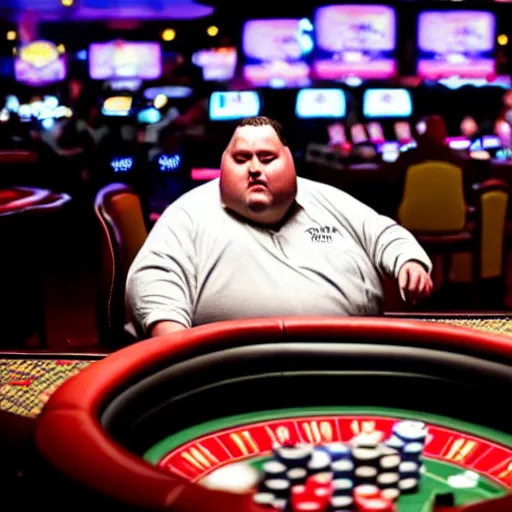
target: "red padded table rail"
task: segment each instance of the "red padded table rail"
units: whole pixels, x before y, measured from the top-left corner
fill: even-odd
[[[295,318],[255,319],[211,324],[144,341],[123,349],[88,367],[67,381],[55,392],[37,421],[35,435],[39,450],[55,467],[89,487],[129,504],[155,510],[197,511],[210,510],[213,499],[217,510],[235,510],[239,511],[260,510],[247,495],[237,495],[208,490],[203,487],[185,482],[181,477],[165,473],[115,443],[102,428],[98,419],[101,406],[128,381],[159,367],[194,355],[223,348],[260,343],[264,340],[279,342],[308,340],[328,341],[342,336],[353,342],[386,343],[443,350],[477,356],[485,354],[496,359],[512,361],[512,341],[507,337],[444,324],[412,320],[377,318]],[[450,510],[474,511],[471,507]],[[475,512],[483,512],[488,509],[474,508]]]

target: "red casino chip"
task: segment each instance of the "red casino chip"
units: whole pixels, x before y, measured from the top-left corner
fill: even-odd
[[[378,487],[371,485],[360,485],[354,489],[354,500],[357,512],[371,512],[375,511],[384,512],[396,512],[396,508],[392,500],[384,497]]]
[[[296,500],[292,500],[292,512],[324,512],[326,509],[326,504],[324,500],[320,499],[316,499],[312,497],[304,497]]]
[[[325,472],[321,473],[318,473],[309,477],[307,480],[306,485],[309,488],[331,488],[332,486],[333,475],[329,472]]]
[[[390,501],[385,499],[378,498],[374,499],[370,499],[366,500],[361,504],[357,504],[357,512],[396,512],[396,508],[394,504]]]

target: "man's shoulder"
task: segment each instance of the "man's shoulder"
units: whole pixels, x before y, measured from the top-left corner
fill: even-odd
[[[188,210],[204,210],[205,208],[220,204],[219,179],[217,178],[204,184],[202,184],[186,192],[173,202],[170,206],[174,206]]]
[[[346,192],[329,184],[312,180],[306,178],[298,177],[298,198],[305,201],[326,198],[334,200],[339,200],[353,197]]]
[[[331,185],[315,181],[302,178],[298,184],[298,188],[297,201],[306,211],[310,208],[317,211],[322,210],[337,215],[347,217],[351,215],[361,215],[370,208],[357,198],[342,190]]]
[[[194,219],[200,218],[202,219],[209,218],[215,211],[219,210],[220,205],[219,180],[214,178],[214,180],[198,186],[190,190],[183,194],[169,205],[164,211],[161,218],[173,218],[177,215],[183,214]]]

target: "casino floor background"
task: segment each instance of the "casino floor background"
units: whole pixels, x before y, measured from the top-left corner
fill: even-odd
[[[19,146],[45,157],[45,166],[37,169],[37,180],[42,176],[59,189],[66,189],[72,197],[72,207],[60,221],[57,235],[42,241],[40,246],[32,247],[33,256],[45,257],[43,297],[37,297],[42,305],[48,348],[60,350],[86,350],[97,345],[96,308],[99,251],[97,241],[97,223],[92,210],[93,195],[81,181],[76,181],[75,166],[91,166],[91,161],[73,160],[74,148],[66,146],[63,158],[57,159],[42,149],[39,138],[45,139],[59,119],[51,117],[27,118],[21,123],[27,131],[34,124],[39,130],[38,136],[22,143],[11,140],[9,131],[11,127],[4,119],[9,112],[20,108],[20,98],[23,103],[24,116],[35,94],[51,93],[48,100],[66,117],[74,108],[79,115],[108,111],[104,105],[108,99],[116,98],[120,87],[130,87],[125,83],[121,86],[91,79],[87,52],[82,50],[98,35],[100,39],[145,38],[154,39],[162,48],[165,75],[156,83],[138,84],[137,94],[124,93],[136,103],[144,87],[144,94],[151,89],[145,85],[154,85],[163,89],[167,82],[198,84],[193,96],[203,107],[206,100],[215,106],[215,100],[226,100],[220,93],[248,86],[237,81],[240,77],[212,82],[208,79],[196,80],[201,70],[193,65],[193,52],[212,43],[222,48],[229,44],[241,46],[242,25],[248,18],[267,15],[264,11],[270,7],[267,1],[245,13],[226,2],[220,2],[219,15],[197,20],[171,22],[167,19],[158,19],[159,11],[153,4],[148,9],[153,12],[152,22],[142,22],[130,29],[122,23],[104,26],[98,21],[93,23],[89,18],[83,27],[77,21],[81,8],[89,8],[89,17],[93,11],[101,17],[95,9],[109,9],[108,2],[70,3],[70,10],[62,11],[58,1],[46,0],[40,7],[49,18],[41,23],[39,37],[58,39],[54,45],[23,46],[29,55],[39,52],[54,54],[66,53],[69,58],[68,77],[57,85],[50,84],[48,89],[37,84],[19,84],[13,75],[4,83],[5,103],[0,120],[5,131],[5,152],[11,157],[22,153]],[[491,136],[493,125],[507,101],[507,92],[510,88],[510,64],[507,59],[510,51],[507,34],[510,27],[502,25],[509,6],[503,3],[492,7],[497,12],[492,37],[496,42],[494,54],[494,75],[481,78],[430,80],[412,76],[416,71],[414,57],[407,49],[417,35],[407,22],[407,16],[416,17],[420,8],[410,2],[397,3],[397,24],[396,73],[400,75],[392,79],[371,79],[341,84],[347,98],[346,115],[347,130],[369,119],[364,119],[362,100],[365,91],[380,85],[389,89],[400,86],[399,93],[410,92],[412,115],[400,114],[400,120],[408,123],[410,127],[421,122],[425,114],[440,113],[446,118],[452,142],[466,144],[470,139],[461,140],[461,119],[471,110],[475,110],[475,121],[495,145],[497,135]],[[278,112],[286,125],[292,127],[294,145],[300,146],[298,168],[303,172],[304,146],[305,139],[317,137],[324,146],[332,119],[300,119],[296,107],[299,97],[311,96],[311,92],[296,85],[292,87],[266,87],[260,98],[264,113]],[[384,149],[379,148],[378,164],[369,171],[365,165],[346,166],[344,170],[329,168],[329,179],[344,177],[342,188],[356,181],[363,196],[379,196],[379,205],[386,214],[391,208],[391,189],[397,189],[396,184],[382,183],[383,173],[378,170],[384,159]],[[7,76],[18,53],[19,37],[25,37],[25,31],[34,30],[35,19],[14,19],[11,14],[26,8],[26,2],[11,0],[6,18],[0,28],[6,35],[1,39],[0,52],[1,61],[6,63],[0,70]],[[466,289],[460,289],[451,294],[446,290],[439,294],[436,302],[427,303],[423,309],[429,311],[440,309],[447,311],[470,310],[464,300],[468,296]],[[117,171],[135,160],[137,155],[126,153],[104,161],[101,166],[102,180],[121,179],[126,176]],[[25,169],[2,163],[0,186],[18,184],[26,178]],[[313,6],[296,7],[301,29],[301,44],[311,44],[310,26],[302,16],[313,16]],[[195,128],[225,135],[232,125],[210,120],[207,112],[202,112],[203,117]],[[508,311],[512,306],[512,265],[507,265],[505,304],[500,308]],[[498,163],[499,173],[493,176],[507,179],[508,159],[495,154],[492,163]],[[394,290],[388,297],[387,311],[402,311],[403,307]],[[145,129],[149,124],[130,118],[131,136],[140,137],[141,124]],[[384,120],[386,140],[399,135],[393,133],[394,118]],[[65,12],[76,24],[71,25],[78,30],[74,32],[65,24],[54,20]],[[471,164],[482,164],[486,169],[479,169],[480,177],[488,176],[487,162],[475,161]],[[122,14],[122,2],[117,2],[113,9],[112,17]],[[36,334],[27,341],[27,346],[36,348],[38,340]],[[218,168],[218,160],[214,157],[208,161],[208,167]],[[157,95],[161,101],[178,105],[181,98],[172,97],[172,103]],[[115,148],[132,149],[132,140]],[[79,102],[73,97],[75,89],[82,90]],[[76,143],[76,133],[71,132],[64,135]],[[175,160],[166,155],[167,170]],[[234,14],[228,23],[225,14],[230,11]],[[89,146],[84,143],[87,148],[84,152],[86,157],[90,156]],[[36,259],[22,262],[30,267]],[[4,326],[9,324],[8,318],[1,318]],[[318,179],[323,180],[326,176],[319,171]],[[369,176],[377,177],[375,181],[366,181]],[[511,260],[507,245],[506,261]],[[5,274],[12,273],[10,267],[3,270]],[[337,81],[332,81],[329,86],[340,85]],[[83,114],[84,104],[90,111]],[[117,47],[123,49],[123,45],[117,40]],[[138,2],[131,1],[130,10]],[[486,145],[483,139],[476,142]],[[33,136],[37,130],[29,130]],[[15,98],[14,91],[21,96]],[[182,47],[188,45],[187,52]]]

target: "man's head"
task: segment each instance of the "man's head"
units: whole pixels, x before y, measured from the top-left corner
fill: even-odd
[[[283,137],[281,126],[275,121],[266,117],[245,118],[237,127],[222,157],[221,167],[220,188],[222,202],[228,208],[242,216],[255,222],[269,225],[279,223],[289,210],[295,199],[297,188],[296,171],[291,153]]]
[[[475,120],[469,116],[465,116],[462,121],[460,127],[461,134],[466,137],[471,138],[477,134],[479,130],[479,128]]]
[[[446,125],[444,120],[441,116],[437,115],[429,115],[426,120],[426,127],[425,136],[436,142],[440,144],[445,144],[447,136],[447,132]]]

